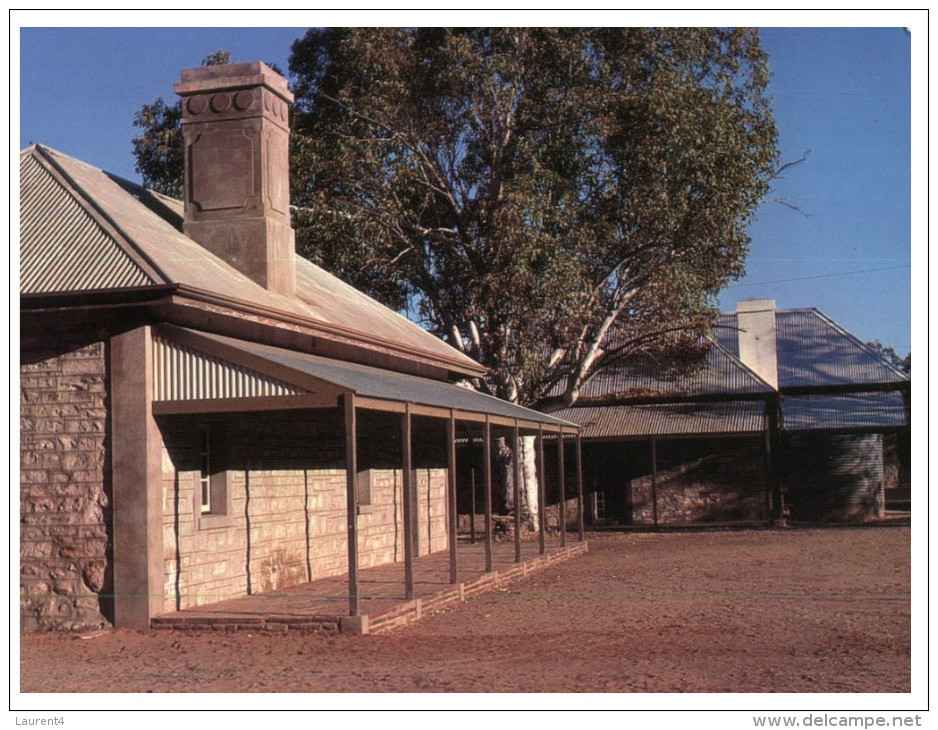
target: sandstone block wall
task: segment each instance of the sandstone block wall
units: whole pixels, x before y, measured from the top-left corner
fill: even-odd
[[[20,530],[21,552],[20,593],[22,630],[78,629],[110,623],[113,617],[109,593],[114,592],[108,563],[110,551],[110,488],[106,458],[108,433],[106,347],[102,341],[69,351],[24,352],[22,356],[20,394],[21,475],[20,480]]]
[[[559,532],[561,524],[561,513],[565,519],[564,528],[567,533],[575,532],[578,528],[579,518],[578,500],[575,495],[574,497],[566,500],[564,504],[563,514],[560,503],[549,505],[545,508],[545,525],[548,532]],[[584,502],[586,502],[586,495],[584,495]]]
[[[419,555],[428,554],[446,549],[448,544],[447,529],[447,503],[446,499],[447,481],[447,471],[443,469],[420,468],[416,470],[416,486],[418,507],[415,513],[418,533],[417,550]]]
[[[346,475],[344,468],[344,429],[337,413],[328,410],[285,414],[229,417],[221,424],[187,417],[160,419],[166,445],[163,472],[164,533],[166,612],[238,596],[264,592],[347,572]],[[393,460],[394,453],[370,460],[371,503],[361,506],[358,518],[360,568],[403,560],[402,470],[387,467]],[[199,483],[198,429],[207,423],[225,433],[218,449],[227,466],[230,506],[228,519],[207,527],[200,519],[195,501]],[[417,531],[420,554],[447,548],[446,470],[438,467],[417,468]],[[364,419],[362,438],[393,452],[394,433]]]

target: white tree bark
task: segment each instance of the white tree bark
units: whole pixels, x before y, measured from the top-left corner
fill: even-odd
[[[532,435],[523,435],[521,439],[522,465],[522,502],[527,504],[530,525],[530,529],[536,529],[538,524],[538,482],[536,437]]]

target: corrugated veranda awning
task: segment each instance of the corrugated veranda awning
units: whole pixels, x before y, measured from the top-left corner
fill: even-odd
[[[581,436],[586,439],[739,434],[751,434],[763,432],[766,428],[765,403],[761,400],[739,400],[735,401],[700,403],[671,403],[601,406],[579,406],[557,411],[558,415],[576,421],[581,427]]]
[[[159,415],[213,411],[264,410],[336,406],[342,394],[354,394],[357,407],[399,412],[409,406],[413,414],[448,418],[451,412],[460,420],[484,421],[486,417],[495,425],[543,428],[546,432],[577,431],[576,424],[501,400],[466,387],[431,379],[176,327],[159,327],[154,332],[155,367],[154,386],[154,413]]]

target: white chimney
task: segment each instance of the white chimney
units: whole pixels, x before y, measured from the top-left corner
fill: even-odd
[[[739,332],[739,353],[741,361],[775,389],[778,390],[776,303],[771,299],[739,301],[736,309]]]

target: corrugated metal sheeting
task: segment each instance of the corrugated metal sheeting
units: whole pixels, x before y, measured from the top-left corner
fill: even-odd
[[[882,434],[822,434],[814,433],[792,436],[785,447],[787,457],[784,462],[789,506],[793,519],[823,519],[836,520],[865,519],[882,515],[884,508],[884,483]]]
[[[596,438],[695,435],[762,432],[765,428],[765,405],[760,400],[701,403],[681,403],[626,405],[595,407],[576,407],[557,411],[552,415],[581,424],[582,438]]]
[[[764,393],[772,390],[716,342],[708,350],[706,363],[699,369],[686,373],[670,371],[655,359],[647,356],[638,356],[602,372],[592,379],[582,388],[580,396],[584,399],[607,397],[614,394],[649,393],[666,395],[699,394],[727,394],[738,395]]]
[[[698,368],[683,372],[651,355],[640,353],[624,361],[608,367],[589,380],[580,390],[581,400],[629,397],[631,395],[664,395],[668,396],[712,394],[745,395],[770,392],[772,388],[741,363],[737,355],[730,352],[721,343],[707,338],[707,349],[705,362]],[[560,396],[565,385],[561,382],[552,389],[549,395]],[[605,346],[614,349],[618,343],[614,332]]]
[[[855,384],[894,382],[908,380],[906,376],[890,366],[858,340],[815,310],[782,312],[777,318],[779,375],[781,388],[789,387],[840,384],[846,383]]]
[[[513,404],[466,387],[440,381],[312,355],[205,333],[198,333],[199,337],[214,341],[256,357],[266,359],[278,366],[283,366],[354,393],[358,396],[400,403],[409,403],[503,417],[555,426],[573,426],[573,422],[566,422],[555,417]]]
[[[20,291],[27,294],[134,287],[152,284],[151,279],[60,183],[30,155],[24,155],[21,161]]]
[[[838,395],[787,396],[782,400],[783,428],[787,431],[837,429],[872,428],[884,427],[889,428],[907,426],[903,395],[894,391]]]
[[[901,382],[908,381],[908,376],[891,366],[857,339],[815,309],[776,311],[779,388]],[[721,317],[716,332],[719,342],[729,353],[739,356],[737,314],[728,314]]]
[[[305,393],[302,389],[249,369],[155,336],[154,341],[154,399],[158,401],[173,401],[281,396]]]

